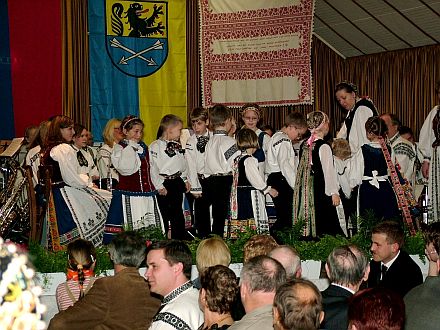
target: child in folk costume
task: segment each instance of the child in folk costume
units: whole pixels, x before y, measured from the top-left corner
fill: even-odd
[[[188,177],[191,187],[190,192],[194,197],[194,211],[195,225],[197,232],[200,237],[207,237],[211,232],[211,226],[209,204],[203,192],[206,191],[206,180],[203,175],[205,162],[204,157],[206,146],[212,134],[208,129],[209,120],[208,119],[208,110],[201,108],[195,108],[190,115],[192,126],[194,133],[187,141],[185,151],[185,156],[188,167]]]
[[[206,191],[202,192],[208,198],[208,204],[212,206],[212,214],[213,220],[212,233],[222,237],[224,232],[225,221],[227,220],[230,207],[229,205],[232,182],[232,167],[235,157],[240,155],[234,139],[228,135],[232,126],[232,115],[230,109],[223,105],[219,104],[213,107],[209,113],[209,117],[210,125],[213,129],[213,135],[208,142],[206,146],[204,176],[206,179]]]
[[[98,150],[97,165],[98,167],[100,179],[98,183],[98,188],[110,190],[115,189],[117,184],[119,180],[119,175],[113,165],[111,161],[111,157],[113,150],[114,145],[119,143],[123,138],[121,127],[121,121],[115,118],[111,118],[107,123],[103,131],[103,135],[104,143]]]
[[[343,233],[339,224],[339,220],[336,208],[340,203],[339,190],[339,186],[333,161],[333,156],[331,148],[323,139],[325,135],[329,133],[329,120],[327,115],[319,110],[308,114],[307,119],[308,127],[311,133],[310,139],[304,141],[300,150],[300,159],[297,172],[293,203],[294,217],[294,223],[304,220],[305,224],[303,235],[307,237],[317,237],[326,234],[334,235]]]
[[[93,184],[87,174],[78,174],[78,166],[77,155],[70,143],[74,134],[73,121],[67,116],[55,116],[51,122],[47,138],[47,145],[40,163],[47,169],[51,168],[52,193],[49,199],[47,217],[48,233],[44,233],[43,240],[50,239],[42,244],[48,244],[54,250],[60,250],[66,247],[68,243],[80,237],[89,240],[96,246],[101,245],[103,230],[108,211],[111,194],[106,191],[92,188]]]
[[[59,311],[65,310],[76,302],[84,297],[90,289],[96,279],[94,275],[94,270],[96,263],[96,250],[91,242],[83,239],[79,239],[70,243],[67,247],[68,262],[67,273],[67,281],[59,284],[56,290],[56,299]]]
[[[257,134],[259,147],[256,151],[253,156],[258,160],[258,165],[260,173],[263,179],[265,176],[265,163],[266,155],[269,145],[270,138],[268,134],[257,127],[258,123],[260,122],[261,116],[261,108],[256,104],[250,103],[244,105],[241,110],[241,117],[244,123],[244,127],[253,130]]]
[[[389,155],[392,153],[391,148],[385,144],[387,129],[385,122],[380,118],[376,116],[369,118],[365,125],[366,132],[370,143],[362,145],[358,152],[354,156],[350,182],[352,187],[360,185],[359,190],[358,216],[366,216],[369,211],[373,211],[376,218],[386,220],[400,217],[396,196],[389,178],[389,168],[385,157],[383,148],[388,149],[384,151]]]
[[[164,223],[164,227],[167,233],[174,239],[186,239],[184,211],[183,213],[183,202],[184,194],[190,190],[190,185],[187,179],[187,166],[184,151],[179,141],[183,124],[180,118],[171,114],[163,116],[157,135],[157,140],[153,141],[150,146],[151,170],[153,181],[159,192],[158,200]]]
[[[258,233],[269,233],[269,228],[268,219],[265,207],[265,194],[269,194],[273,197],[277,196],[278,192],[266,184],[259,172],[258,165],[258,159],[252,155],[259,147],[258,135],[251,129],[243,128],[237,132],[237,145],[241,153],[234,161],[233,170],[233,182],[231,196],[231,218],[228,223],[227,229],[225,234],[229,237],[236,237],[236,233],[245,231],[247,227],[256,228]]]
[[[144,125],[141,119],[135,116],[129,115],[122,120],[120,128],[125,137],[119,143],[114,145],[111,157],[112,164],[119,173],[119,181],[117,189],[113,190],[113,195],[111,204],[104,231],[104,244],[109,243],[115,235],[125,229],[134,230],[151,226],[156,226],[163,229],[161,215],[157,199],[157,191],[150,172],[150,161],[148,149],[146,145],[142,140],[143,129]]]
[[[295,185],[296,176],[297,162],[293,147],[292,142],[298,140],[307,130],[307,124],[303,115],[298,112],[294,112],[286,116],[284,124],[280,131],[276,132],[271,138],[267,154],[266,163],[266,172],[268,176],[267,183],[272,187],[278,191],[278,196],[273,199],[277,215],[277,219],[272,228],[272,233],[288,228],[292,228],[292,209],[293,189]]]
[[[77,156],[78,164],[78,174],[84,175],[88,176],[90,182],[99,179],[99,172],[95,164],[94,160],[92,156],[88,151],[83,148],[87,148],[88,131],[83,125],[79,124],[74,125],[75,134],[74,134],[71,146],[75,151]]]

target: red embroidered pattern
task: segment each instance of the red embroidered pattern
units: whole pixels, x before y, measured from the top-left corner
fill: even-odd
[[[313,100],[310,57],[311,53],[311,35],[313,23],[313,0],[301,0],[299,4],[295,6],[249,10],[244,10],[232,13],[211,13],[209,6],[209,0],[200,0],[200,32],[202,75],[202,90],[204,106],[212,106],[212,83],[216,81],[237,80],[252,80],[287,77],[298,77],[300,86],[299,98],[294,99],[293,91],[290,99],[281,100],[277,99],[258,101],[259,105],[282,105],[306,103],[311,104]],[[291,48],[268,51],[213,54],[213,41],[220,40],[232,41],[243,38],[252,38],[276,36],[287,34],[298,34],[300,44],[298,49]],[[247,102],[226,102],[224,104],[231,106],[240,106]]]

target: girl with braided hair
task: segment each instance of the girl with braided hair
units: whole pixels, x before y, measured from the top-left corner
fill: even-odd
[[[311,134],[310,138],[302,144],[300,151],[300,161],[298,167],[294,192],[293,208],[294,212],[294,223],[301,221],[305,222],[303,235],[306,237],[317,237],[327,234],[334,235],[343,233],[339,224],[339,220],[336,208],[340,203],[339,188],[331,147],[323,139],[329,130],[329,119],[327,115],[320,111],[315,111],[307,114],[307,124]]]
[[[59,284],[56,290],[56,298],[59,311],[65,310],[83,297],[90,289],[96,279],[94,275],[94,270],[96,263],[96,250],[91,242],[83,239],[78,239],[68,244],[67,249],[68,260],[67,273],[67,281]]]

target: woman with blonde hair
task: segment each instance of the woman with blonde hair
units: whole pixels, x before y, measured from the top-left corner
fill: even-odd
[[[111,159],[111,155],[113,150],[113,146],[123,139],[123,135],[120,127],[121,123],[120,119],[112,118],[107,123],[103,131],[102,136],[104,140],[104,144],[100,147],[98,151],[97,162],[100,178],[99,184],[98,186],[103,189],[112,190],[110,189],[115,188],[119,180],[119,175],[113,166]]]
[[[231,256],[229,248],[225,242],[219,237],[212,237],[207,239],[202,240],[199,244],[196,251],[196,264],[199,275],[208,267],[218,265],[222,265],[228,267],[231,261]],[[200,281],[197,277],[193,282],[196,288],[200,289]]]

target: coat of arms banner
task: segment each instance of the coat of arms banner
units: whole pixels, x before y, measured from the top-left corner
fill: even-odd
[[[277,0],[273,1],[261,0],[200,0],[200,40],[202,76],[202,104],[207,107],[220,103],[230,106],[241,106],[246,103],[254,102],[264,106],[275,105],[309,104],[313,102],[311,74],[311,38],[313,23],[314,0]]]

